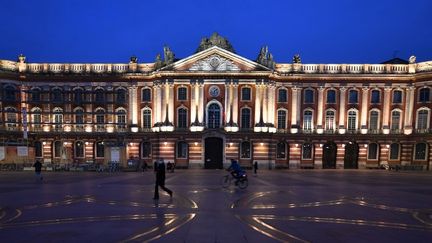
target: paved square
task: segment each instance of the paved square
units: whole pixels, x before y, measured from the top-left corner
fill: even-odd
[[[166,186],[174,191],[173,199],[162,193],[159,201],[153,201],[154,175],[151,171],[140,173],[127,173],[45,172],[43,181],[37,181],[32,172],[0,172],[0,238],[3,242],[147,242],[336,242],[432,242],[432,174],[428,172],[401,172],[354,170],[318,170],[276,171],[260,170],[257,177],[249,173],[249,187],[243,190],[231,185],[227,190],[221,187],[221,178],[227,172],[219,170],[179,170],[174,173],[167,173]]]

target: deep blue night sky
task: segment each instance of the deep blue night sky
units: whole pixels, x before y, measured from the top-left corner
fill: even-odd
[[[199,1],[150,1],[128,0],[120,1],[100,0],[96,1],[86,0],[17,1],[7,0],[0,0],[0,59],[15,60],[20,53],[26,54],[28,62],[81,62],[106,63],[111,62],[126,63],[131,55],[137,55],[140,62],[153,62],[157,53],[162,53],[163,44],[169,45],[178,58],[184,58],[194,53],[202,37],[218,32],[230,41],[239,55],[255,60],[261,46],[268,45],[277,62],[291,62],[293,54],[300,53],[303,63],[379,63],[395,56],[406,59],[413,54],[417,56],[417,61],[432,60],[432,0],[356,0],[324,1],[320,0],[276,1],[205,0]]]

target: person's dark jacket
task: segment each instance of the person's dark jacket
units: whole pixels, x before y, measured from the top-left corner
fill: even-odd
[[[165,183],[165,169],[166,171],[165,163],[157,163],[156,170],[155,168],[156,174],[156,180],[159,185],[164,185]]]
[[[35,166],[35,172],[41,172],[42,164],[38,161],[36,161],[33,166],[34,168]]]

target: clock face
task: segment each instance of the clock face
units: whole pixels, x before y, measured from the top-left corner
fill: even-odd
[[[220,93],[220,90],[218,86],[212,86],[209,88],[209,92],[210,96],[214,97],[218,97]]]

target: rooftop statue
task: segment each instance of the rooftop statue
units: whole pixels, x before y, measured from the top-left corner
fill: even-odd
[[[164,46],[164,64],[167,65],[168,65],[174,62],[175,56],[175,55],[171,50],[169,46]]]
[[[413,56],[410,56],[409,60],[409,64],[414,64],[416,61],[416,56],[412,55]]]
[[[18,61],[21,63],[25,63],[26,59],[26,57],[22,54],[21,53],[18,57]]]
[[[275,63],[273,59],[273,55],[268,51],[268,46],[263,46],[261,49],[256,61],[256,62],[269,68],[274,69]]]
[[[130,63],[132,64],[133,63],[137,63],[138,62],[138,58],[134,55],[130,57]]]
[[[295,54],[293,58],[293,63],[296,64],[301,64],[301,59],[299,54]]]
[[[217,46],[224,49],[229,51],[235,53],[235,51],[229,41],[215,32],[215,33],[211,34],[213,35],[209,38],[202,38],[199,46],[196,52],[200,52],[209,48],[213,46]]]
[[[163,62],[161,58],[161,55],[159,54],[157,54],[155,61],[155,69],[158,69],[162,67],[163,66]]]

